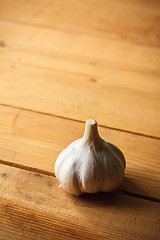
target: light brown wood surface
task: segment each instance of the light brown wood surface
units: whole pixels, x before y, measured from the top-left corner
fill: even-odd
[[[40,0],[42,1],[32,0],[27,1],[23,0],[17,0],[13,2],[12,0],[0,0],[1,8],[1,12],[0,17],[5,20],[8,20],[12,22],[20,22],[28,25],[49,28],[49,29],[64,30],[71,32],[79,33],[81,35],[88,35],[131,42],[138,44],[150,46],[159,47],[160,43],[159,39],[160,35],[159,26],[159,10],[160,4],[159,0],[134,0],[136,1],[121,0],[121,4],[116,0],[109,1],[103,0],[99,1],[95,0],[84,0],[80,1],[70,0],[69,2],[65,0],[58,1],[48,0]]]
[[[93,118],[97,120],[99,124],[111,127],[139,133],[156,137],[160,137],[160,114],[157,114],[159,107],[160,98],[159,94],[159,79],[160,51],[153,47],[137,45],[128,42],[98,38],[91,36],[83,36],[68,32],[23,25],[1,21],[1,31],[5,45],[0,53],[3,60],[1,63],[0,71],[3,76],[1,83],[0,103],[4,103],[30,109],[74,119],[84,121],[89,118]],[[59,39],[63,39],[63,43],[59,44]]]
[[[46,174],[53,174],[54,163],[59,153],[73,141],[83,136],[84,128],[84,123],[78,122],[38,113],[28,111],[21,109],[15,109],[10,107],[0,106],[0,134],[1,138],[0,151],[1,161],[7,164],[18,164],[25,168],[32,168],[32,170],[41,172],[46,171]],[[160,171],[159,167],[160,145],[159,140],[155,139],[115,130],[103,127],[99,127],[99,131],[102,137],[117,145],[124,153],[127,160],[126,176],[124,182],[120,188],[121,189],[130,192],[150,197],[160,198]]]
[[[159,214],[160,210],[160,204],[127,196],[117,193],[110,193],[98,194],[94,196],[87,194],[81,197],[77,198],[70,195],[58,188],[58,183],[55,178],[30,172],[30,171],[23,170],[1,165],[0,170],[0,180],[1,184],[0,199],[0,233],[1,239],[11,239],[15,240],[24,239],[96,239],[135,239],[158,240],[160,223],[158,222],[160,218]]]
[[[0,240],[53,239],[138,239],[158,240],[160,233],[159,218],[160,212],[160,100],[160,0],[124,0],[120,1],[98,0],[38,0],[0,0]],[[54,163],[59,153],[71,142],[83,135],[84,123],[89,118],[93,118],[98,121],[100,135],[115,144],[123,151],[127,161],[127,165],[123,184],[113,193],[85,195],[79,198],[72,197],[57,187],[59,183],[54,176]]]

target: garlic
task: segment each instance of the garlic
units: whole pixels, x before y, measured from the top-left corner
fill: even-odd
[[[57,178],[60,182],[60,187],[62,187],[65,191],[70,193],[70,194],[78,196],[85,192],[88,193],[94,193],[99,191],[106,192],[111,191],[117,188],[122,182],[124,175],[125,165],[126,165],[124,156],[120,149],[111,143],[101,138],[98,133],[96,120],[89,119],[86,123],[84,135],[83,137],[73,142],[65,149],[60,153],[56,161],[55,166],[55,174]]]

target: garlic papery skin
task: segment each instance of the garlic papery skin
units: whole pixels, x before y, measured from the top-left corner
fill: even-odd
[[[61,187],[67,192],[73,195],[79,196],[83,193],[95,193],[100,191],[104,192],[108,192],[113,190],[117,188],[122,182],[124,177],[124,173],[126,162],[123,154],[120,149],[111,143],[101,138],[99,135],[97,127],[97,122],[91,119],[86,121],[84,136],[81,138],[73,142],[65,149],[60,153],[56,161],[54,169],[55,170],[55,174],[60,183]]]

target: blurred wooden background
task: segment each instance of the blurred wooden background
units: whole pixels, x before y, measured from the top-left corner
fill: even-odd
[[[120,1],[116,0],[58,0],[0,0],[0,169],[0,239],[98,239],[157,239],[160,234],[160,207],[159,203],[160,195],[160,60],[160,1],[153,0],[124,0]],[[84,128],[84,123],[89,117],[97,120],[101,136],[114,143],[123,151],[127,161],[126,175],[123,183],[117,191],[110,193],[85,195],[79,198],[72,197],[58,187],[58,182],[54,176],[53,167],[57,156],[70,142],[82,136]]]

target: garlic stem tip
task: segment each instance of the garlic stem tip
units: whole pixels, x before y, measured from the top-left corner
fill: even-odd
[[[86,122],[87,124],[92,125],[94,125],[98,123],[96,121],[92,119],[88,119]]]

